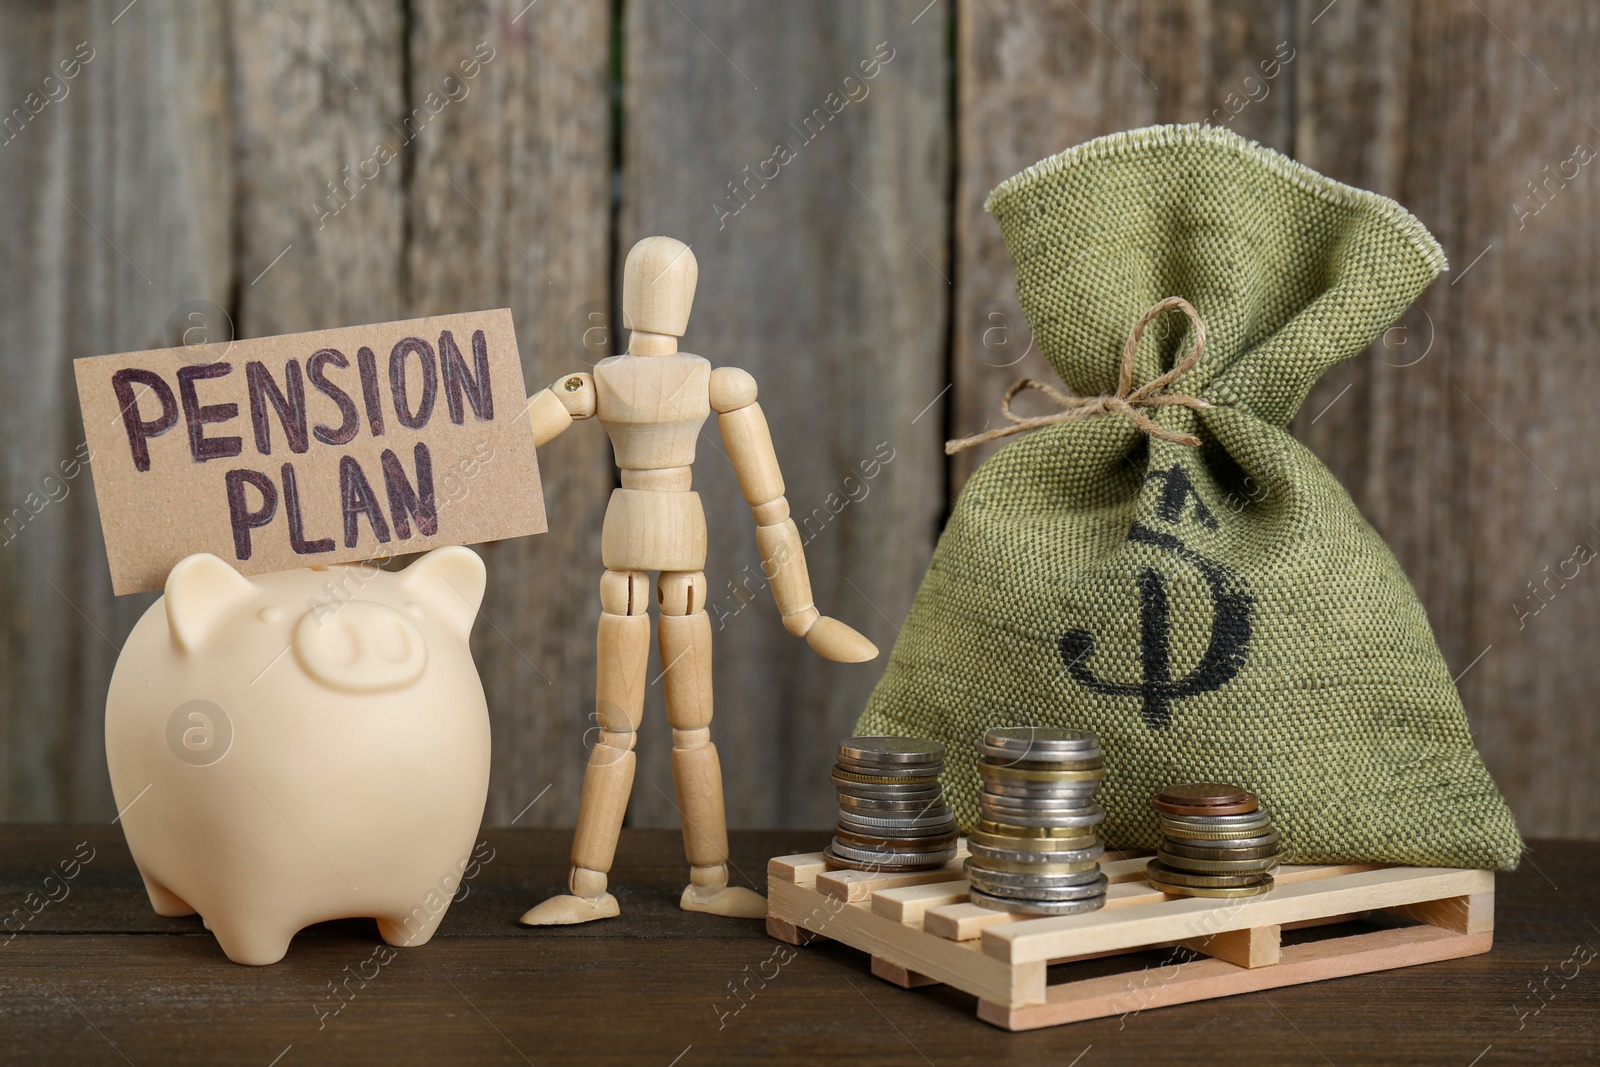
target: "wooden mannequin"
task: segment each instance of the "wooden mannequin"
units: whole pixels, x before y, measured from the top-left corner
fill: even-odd
[[[720,767],[709,729],[712,716],[711,624],[706,609],[706,524],[698,493],[691,491],[691,466],[700,429],[713,409],[745,497],[756,521],[758,544],[784,626],[828,660],[859,663],[876,657],[877,647],[850,626],[820,614],[814,605],[801,539],[793,521],[754,378],[736,367],[712,368],[707,359],[678,351],[678,338],[685,333],[697,281],[698,265],[688,245],[660,235],[639,241],[626,258],[623,283],[623,325],[631,331],[627,354],[603,359],[591,374],[569,374],[529,400],[528,411],[540,448],[578,420],[597,417],[612,441],[622,485],[612,493],[603,525],[596,706],[601,732],[588,761],[571,858],[570,893],[549,898],[520,917],[528,925],[568,924],[615,916],[620,910],[606,883],[635,773],[634,742],[644,703],[649,636],[647,571],[658,571],[659,637],[667,715],[673,734],[672,766],[691,880],[679,902],[687,910],[759,919],[767,910],[759,893],[728,885],[728,850]]]

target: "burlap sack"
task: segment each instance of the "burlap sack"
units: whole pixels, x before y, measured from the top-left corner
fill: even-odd
[[[976,742],[987,728],[1014,723],[1094,730],[1106,751],[1104,838],[1113,846],[1154,848],[1160,835],[1149,798],[1170,782],[1214,779],[1253,789],[1273,812],[1289,862],[1357,861],[1512,869],[1522,848],[1512,817],[1474,748],[1457,691],[1415,593],[1395,559],[1330,472],[1283,429],[1322,373],[1374,341],[1446,265],[1440,246],[1417,220],[1390,199],[1342,185],[1220,128],[1176,125],[1099,138],[1041,162],[996,188],[988,202],[1015,262],[1019,295],[1035,338],[1072,394],[1049,419],[1018,419],[1029,430],[982,465],[965,486],[858,732],[936,737],[948,746],[945,789],[965,829],[977,820]],[[1134,348],[1130,381],[1118,382],[1125,339],[1145,311],[1171,295],[1191,302],[1204,326],[1204,349],[1191,361],[1198,331],[1175,310],[1157,317]]]

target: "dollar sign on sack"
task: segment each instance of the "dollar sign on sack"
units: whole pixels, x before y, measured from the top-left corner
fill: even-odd
[[[1251,636],[1251,615],[1254,602],[1233,570],[1190,549],[1173,534],[1161,532],[1134,521],[1127,540],[1164,549],[1196,567],[1210,590],[1213,606],[1212,628],[1205,651],[1193,671],[1180,678],[1171,677],[1170,606],[1164,577],[1151,567],[1143,570],[1139,583],[1142,680],[1133,683],[1101,680],[1086,664],[1095,651],[1095,638],[1085,629],[1074,629],[1061,636],[1059,650],[1070,676],[1082,687],[1099,694],[1140,697],[1142,718],[1152,730],[1170,726],[1175,701],[1218,689],[1229,682],[1243,666]],[[1192,499],[1194,517],[1205,527],[1216,530],[1219,522],[1202,500],[1182,467],[1150,472],[1146,479],[1164,482],[1155,510],[1159,520],[1179,526]]]

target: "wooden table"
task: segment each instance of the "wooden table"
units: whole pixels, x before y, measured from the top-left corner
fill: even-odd
[[[485,834],[493,853],[430,945],[387,955],[370,920],[327,923],[301,933],[280,965],[254,969],[230,964],[197,919],[162,919],[151,911],[117,828],[0,824],[0,908],[30,917],[22,933],[0,944],[0,1061],[9,1064],[232,1064],[475,1063],[700,1065],[718,1063],[918,1065],[1172,1063],[1559,1065],[1597,1062],[1600,1041],[1600,843],[1537,842],[1518,873],[1498,877],[1497,947],[1483,956],[1026,1033],[1006,1033],[975,1019],[972,999],[943,987],[906,991],[873,978],[867,957],[828,942],[792,950],[766,937],[761,923],[685,914],[674,906],[685,876],[680,843],[672,831],[626,831],[616,872],[623,917],[592,926],[534,931],[516,925],[516,915],[563,882],[569,832],[500,829]],[[820,849],[828,835],[818,831],[735,832],[734,860],[745,881],[761,889],[768,856]],[[46,882],[47,873],[93,852],[69,882]]]

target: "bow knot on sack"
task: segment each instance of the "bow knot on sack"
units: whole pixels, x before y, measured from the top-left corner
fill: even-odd
[[[1002,399],[1001,412],[1011,424],[947,442],[944,449],[948,456],[988,441],[1067,420],[1114,416],[1124,417],[1150,437],[1190,447],[1200,446],[1200,438],[1164,429],[1140,409],[1162,406],[1182,406],[1198,410],[1214,406],[1198,397],[1164,392],[1197,365],[1205,348],[1205,324],[1194,307],[1185,298],[1173,296],[1150,306],[1133,326],[1124,344],[1117,393],[1086,397],[1067,394],[1049,384],[1025,378],[1013,383]],[[1195,341],[1189,353],[1165,373],[1135,390],[1131,384],[1138,349],[1145,327],[1163,312],[1174,308],[1181,309],[1195,327]],[[1012,411],[1012,400],[1024,389],[1037,389],[1057,404],[1061,410],[1038,416],[1021,416]]]

